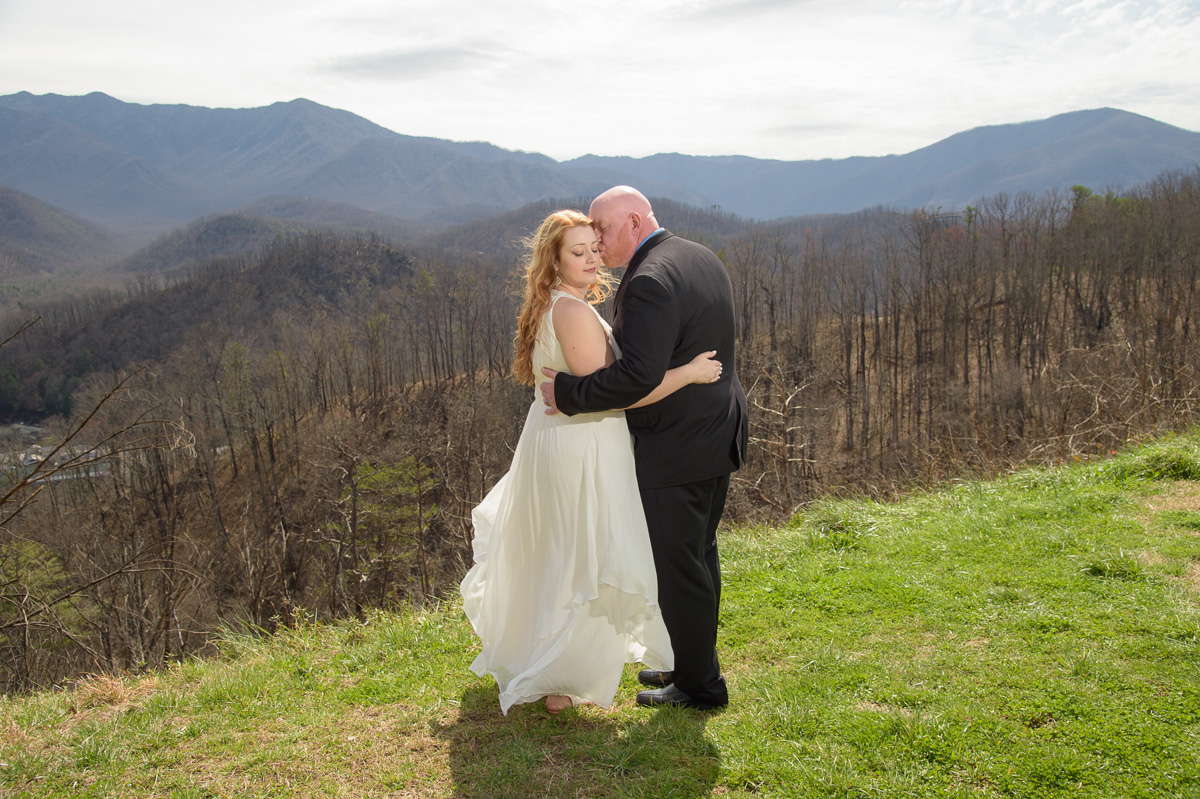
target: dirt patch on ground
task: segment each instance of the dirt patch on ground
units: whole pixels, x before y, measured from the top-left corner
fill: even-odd
[[[1154,566],[1161,565],[1167,561],[1158,551],[1148,550],[1138,554],[1138,560],[1142,563]]]
[[[1187,480],[1176,480],[1160,483],[1161,491],[1144,498],[1138,520],[1146,528],[1148,540],[1154,537],[1193,538],[1200,537],[1200,482]],[[1177,571],[1170,579],[1179,583],[1194,591],[1200,591],[1200,562],[1194,560],[1184,565],[1182,573]],[[1159,551],[1151,548],[1143,551],[1137,555],[1139,562],[1152,566],[1161,566],[1168,561]]]
[[[896,715],[908,717],[915,717],[915,713],[912,709],[891,705],[872,702],[861,702],[856,705],[856,710],[867,712],[872,712],[890,715]]]
[[[187,773],[191,781],[218,796],[263,795],[278,792],[289,795],[325,795],[360,798],[375,797],[443,797],[453,795],[454,787],[447,762],[449,743],[438,737],[428,720],[411,718],[399,707],[381,706],[350,709],[343,713],[311,717],[307,726],[297,727],[292,719],[264,720],[247,730],[233,730],[218,734],[221,747],[214,747],[212,733],[181,743],[174,753],[178,759],[168,766],[172,775]],[[157,797],[165,793],[148,791],[142,795]]]
[[[1162,483],[1163,490],[1146,498],[1145,503],[1148,510],[1153,514],[1161,513],[1167,511],[1195,511],[1200,512],[1200,483],[1194,481],[1179,480]]]

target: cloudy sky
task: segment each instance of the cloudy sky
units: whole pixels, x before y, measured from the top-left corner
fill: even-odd
[[[900,0],[655,0],[569,3],[558,0],[208,0],[194,4],[168,0],[0,0],[0,95],[23,91],[72,95],[101,91],[128,102],[250,108],[301,97],[355,113],[400,133],[458,140],[484,140],[506,148],[540,152],[562,161],[585,154],[644,156],[662,151],[706,155],[736,154],[792,160],[906,153],[972,127],[1040,119],[1073,110],[1115,107],[1200,132],[1200,3],[1196,0]]]

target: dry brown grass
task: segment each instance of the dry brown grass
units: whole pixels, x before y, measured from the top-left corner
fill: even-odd
[[[1144,504],[1146,511],[1142,516],[1143,523],[1150,525],[1158,514],[1169,512],[1200,512],[1200,482],[1184,480],[1161,482],[1161,490],[1145,499]],[[1200,562],[1192,562],[1185,569],[1182,575],[1174,579],[1193,591],[1200,591]],[[1146,550],[1138,556],[1141,561],[1154,565],[1162,564],[1165,560],[1161,554],[1152,550]],[[1170,526],[1170,534],[1178,536],[1200,537],[1200,530],[1179,526]]]
[[[1182,579],[1184,583],[1194,590],[1200,591],[1200,563],[1192,563],[1186,571]]]
[[[1146,498],[1144,503],[1150,513],[1156,514],[1166,511],[1176,511],[1180,510],[1200,512],[1200,483],[1186,480],[1178,480],[1160,483],[1161,491]]]
[[[5,718],[0,723],[0,743],[5,746],[22,747],[27,747],[29,744],[29,737],[17,724],[12,718]]]
[[[99,674],[87,676],[78,683],[72,697],[72,709],[77,712],[86,710],[108,708],[116,710],[125,710],[139,699],[155,692],[159,686],[155,676],[135,678]]]
[[[335,714],[301,729],[281,718],[223,736],[213,751],[214,741],[207,735],[186,738],[175,750],[176,759],[163,769],[164,784],[152,773],[142,773],[142,783],[131,787],[148,799],[177,795],[180,778],[219,796],[325,795],[371,799],[384,796],[429,799],[454,795],[454,782],[448,763],[451,742],[436,732],[442,725],[409,719],[404,708],[376,706]]]
[[[889,715],[895,715],[907,717],[915,717],[916,713],[912,709],[867,701],[863,701],[855,705],[855,709],[865,712],[871,712]]]

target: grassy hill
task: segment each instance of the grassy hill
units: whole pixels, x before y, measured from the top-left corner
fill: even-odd
[[[614,708],[585,707],[552,718],[539,703],[499,715],[495,684],[466,670],[477,648],[457,602],[374,615],[363,623],[305,623],[269,637],[229,631],[215,655],[148,676],[92,679],[70,689],[0,701],[0,787],[12,796],[535,797],[934,797],[1158,797],[1200,794],[1200,431],[1108,457],[986,482],[969,482],[895,503],[834,499],[812,506],[785,529],[728,529],[722,539],[725,579],[720,647],[733,701],[725,712],[647,711],[634,706],[634,667],[628,668]]]

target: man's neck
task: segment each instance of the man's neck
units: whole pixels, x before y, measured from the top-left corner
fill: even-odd
[[[652,238],[660,232],[664,230],[664,228],[660,226],[638,243],[631,258],[631,261],[637,254],[645,243],[647,241]]]

